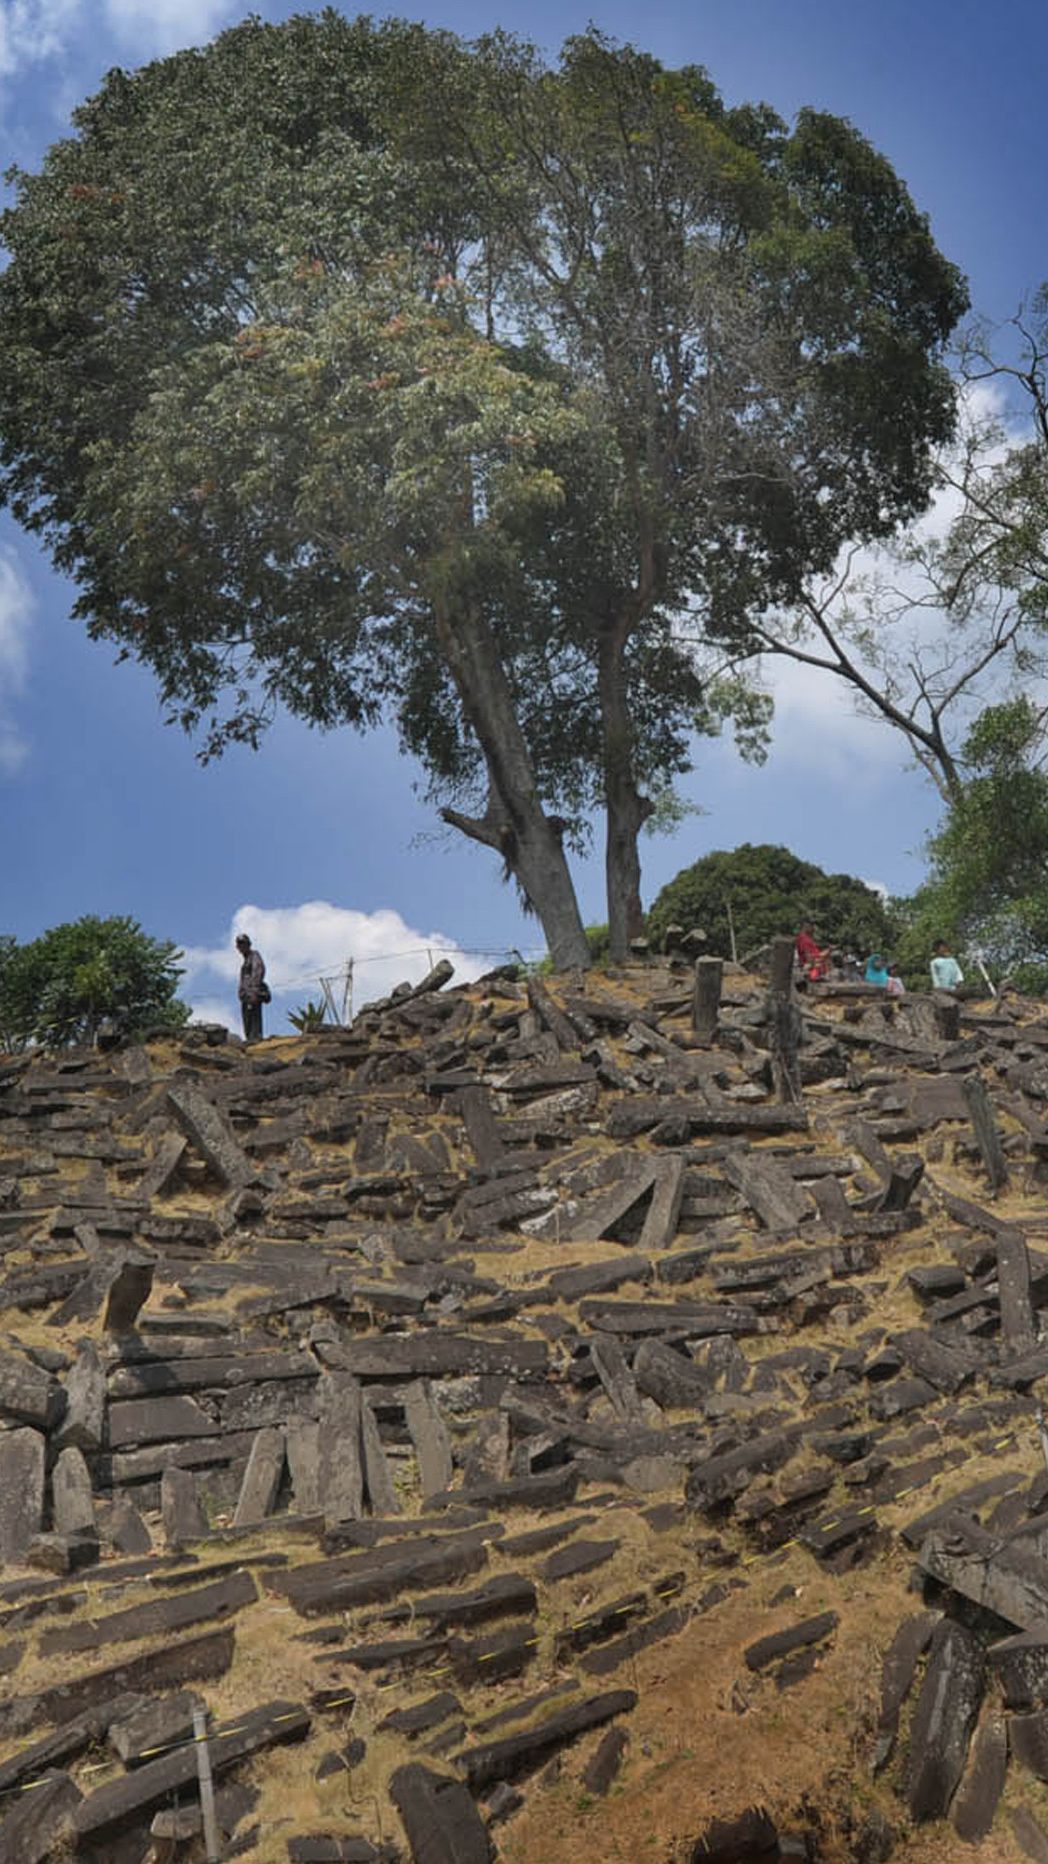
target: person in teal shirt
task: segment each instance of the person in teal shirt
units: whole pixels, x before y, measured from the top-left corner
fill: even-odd
[[[931,980],[933,988],[939,990],[954,990],[964,982],[963,974],[957,961],[950,951],[948,942],[940,939],[936,942],[930,966]]]
[[[889,973],[886,961],[880,953],[872,953],[867,960],[864,976],[864,982],[886,989],[888,983]]]

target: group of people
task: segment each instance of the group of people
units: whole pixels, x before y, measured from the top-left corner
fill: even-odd
[[[812,922],[804,920],[795,939],[795,959],[800,978],[803,982],[836,981],[860,981],[884,989],[888,997],[900,998],[906,994],[906,988],[895,963],[879,952],[870,953],[864,967],[857,956],[820,946]],[[270,999],[264,960],[247,935],[242,933],[234,940],[242,961],[238,989],[245,1040],[251,1042],[262,1039],[262,1008]],[[952,992],[963,983],[963,973],[947,942],[939,939],[930,966],[932,988]]]
[[[895,963],[879,951],[870,953],[864,966],[858,957],[820,945],[812,921],[804,920],[795,940],[796,965],[801,979],[807,982],[834,981],[861,981],[885,990],[888,997],[900,998],[906,994],[906,988]],[[963,984],[963,973],[946,940],[937,940],[929,968],[933,990],[953,991]]]

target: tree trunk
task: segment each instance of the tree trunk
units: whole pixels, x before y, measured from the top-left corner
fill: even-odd
[[[629,956],[630,940],[643,936],[644,918],[640,892],[641,867],[638,846],[639,833],[654,806],[638,792],[634,776],[633,735],[626,697],[623,658],[626,630],[617,627],[601,640],[598,667],[598,692],[602,730],[605,800],[607,819],[605,861],[610,958],[619,963]]]
[[[563,846],[559,819],[544,814],[531,762],[497,645],[482,614],[470,607],[451,615],[436,607],[439,644],[485,761],[490,791],[484,817],[474,819],[448,807],[440,813],[449,824],[499,853],[539,918],[555,970],[589,967],[590,954]]]

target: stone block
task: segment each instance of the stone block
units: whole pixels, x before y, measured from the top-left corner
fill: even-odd
[[[23,1560],[32,1540],[42,1528],[44,1493],[45,1439],[38,1431],[28,1428],[20,1428],[0,1434],[0,1565]]]

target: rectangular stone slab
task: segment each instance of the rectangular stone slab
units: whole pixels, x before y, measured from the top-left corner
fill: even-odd
[[[516,1506],[527,1508],[547,1509],[569,1504],[574,1498],[580,1477],[578,1469],[571,1463],[549,1471],[517,1478],[476,1482],[429,1497],[429,1505],[432,1509],[453,1508],[460,1505],[485,1507],[497,1512]]]
[[[776,1134],[808,1131],[808,1116],[802,1108],[768,1105],[711,1109],[703,1099],[631,1096],[615,1103],[608,1117],[605,1129],[609,1139],[631,1138],[669,1119],[679,1118],[686,1119],[692,1135],[714,1135]]]
[[[176,1396],[128,1400],[110,1404],[108,1411],[109,1446],[114,1450],[173,1440],[216,1435],[220,1426],[189,1396]]]
[[[93,1706],[109,1700],[123,1690],[158,1689],[188,1682],[213,1680],[225,1674],[233,1660],[234,1634],[231,1625],[181,1642],[170,1642],[110,1666],[77,1675],[36,1693],[0,1700],[0,1734],[4,1739],[46,1722],[65,1724],[79,1717]]]
[[[1048,1637],[1048,1562],[1016,1542],[1000,1546],[996,1537],[977,1527],[963,1516],[953,1516],[945,1528],[928,1535],[920,1550],[919,1563],[926,1572],[977,1604],[992,1611],[1016,1628]]]
[[[284,1592],[293,1608],[302,1615],[312,1616],[334,1611],[347,1611],[366,1604],[393,1599],[406,1590],[464,1578],[486,1566],[487,1549],[478,1531],[462,1535],[394,1551],[397,1557],[361,1559],[347,1558],[317,1563],[277,1575],[267,1582],[273,1590]]]
[[[837,1612],[829,1611],[777,1632],[768,1634],[746,1648],[744,1655],[747,1666],[751,1671],[760,1671],[776,1660],[794,1651],[822,1641],[830,1635],[839,1622]]]
[[[299,1379],[319,1376],[317,1363],[309,1355],[293,1351],[231,1354],[206,1354],[141,1359],[132,1364],[121,1364],[109,1375],[108,1388],[110,1400],[164,1396],[207,1389],[223,1390],[263,1380],[270,1381]]]
[[[404,1395],[405,1420],[416,1454],[421,1492],[424,1501],[448,1488],[452,1480],[454,1468],[449,1433],[426,1380],[420,1379],[409,1384]]]
[[[453,1758],[474,1793],[502,1780],[511,1780],[532,1769],[564,1744],[634,1708],[638,1699],[635,1690],[629,1689],[610,1692],[586,1699],[560,1711],[522,1733],[463,1750]]]
[[[41,1529],[44,1494],[45,1439],[37,1430],[26,1427],[0,1433],[0,1567],[9,1562],[21,1562],[33,1538]]]
[[[0,1350],[0,1414],[46,1431],[57,1418],[59,1393],[53,1378],[40,1367],[16,1353]]]
[[[981,1641],[965,1627],[951,1620],[942,1620],[933,1635],[927,1668],[913,1719],[905,1776],[905,1791],[910,1814],[915,1821],[944,1818],[963,1771],[983,1692],[984,1661]]]
[[[74,1817],[83,1795],[67,1774],[57,1772],[48,1774],[31,1787],[0,1803],[6,1812],[0,1823],[0,1864],[43,1864],[61,1854],[61,1842],[72,1834]]]
[[[902,1622],[884,1656],[881,1678],[881,1699],[873,1761],[874,1772],[879,1771],[890,1757],[897,1733],[901,1707],[911,1689],[920,1658],[929,1644],[938,1619],[934,1613],[913,1614]]]
[[[404,1827],[415,1864],[479,1864],[490,1864],[493,1851],[486,1829],[469,1791],[461,1782],[415,1762],[396,1769],[391,1777],[389,1790]]]
[[[285,1464],[285,1444],[283,1430],[267,1426],[257,1433],[243,1478],[234,1516],[234,1527],[260,1524],[273,1510]]]
[[[633,1374],[638,1390],[652,1398],[665,1409],[682,1408],[697,1409],[714,1387],[714,1376],[696,1365],[690,1358],[655,1337],[642,1340],[636,1352],[633,1365]]]
[[[643,1251],[661,1250],[670,1247],[677,1233],[684,1188],[685,1166],[682,1158],[670,1156],[659,1162],[659,1168],[650,1203],[639,1238],[639,1248]]]
[[[741,1193],[766,1229],[773,1231],[795,1230],[813,1211],[813,1202],[808,1194],[776,1160],[758,1154],[730,1153],[722,1160],[721,1170],[725,1178]]]
[[[436,1594],[414,1599],[409,1606],[400,1607],[386,1616],[432,1619],[434,1629],[487,1623],[502,1617],[533,1614],[537,1608],[537,1597],[534,1582],[521,1574],[505,1573],[496,1576],[468,1592]]]
[[[345,1370],[361,1378],[405,1378],[507,1373],[518,1375],[545,1373],[548,1363],[548,1349],[544,1341],[526,1339],[502,1340],[434,1331],[408,1336],[385,1335],[346,1342],[340,1356]]]
[[[252,1430],[226,1432],[184,1441],[155,1443],[141,1449],[118,1452],[98,1460],[98,1480],[118,1487],[148,1481],[162,1475],[168,1468],[199,1469],[227,1465],[249,1456],[254,1437]]]
[[[144,1819],[145,1815],[191,1787],[197,1776],[196,1742],[191,1742],[99,1788],[82,1802],[75,1815],[75,1828],[81,1841],[96,1844],[115,1837],[121,1830]],[[280,1743],[302,1739],[308,1732],[312,1721],[306,1710],[290,1701],[276,1699],[219,1727],[209,1738],[208,1745],[212,1775],[217,1775],[262,1749]]]
[[[592,1197],[584,1199],[575,1216],[565,1218],[558,1227],[562,1240],[573,1243],[600,1240],[621,1221],[646,1194],[650,1193],[659,1176],[659,1160],[641,1157],[631,1161],[630,1170],[616,1183]]]
[[[57,1652],[104,1648],[108,1645],[177,1630],[217,1617],[224,1617],[257,1600],[257,1587],[250,1573],[241,1570],[213,1583],[125,1609],[97,1620],[44,1632],[40,1639],[40,1654],[46,1656]]]
[[[167,1089],[167,1102],[178,1124],[189,1140],[223,1184],[231,1187],[249,1184],[255,1177],[255,1168],[242,1149],[226,1116],[198,1089],[189,1082],[181,1082]]]
[[[527,1620],[506,1627],[486,1637],[470,1640],[453,1636],[448,1640],[447,1653],[452,1672],[460,1687],[467,1688],[479,1685],[493,1685],[520,1674],[537,1658],[539,1642],[533,1621]]]
[[[1027,1711],[1048,1704],[1048,1631],[1042,1634],[1028,1632],[994,1642],[987,1650],[987,1660],[991,1673],[997,1677],[1007,1708]]]
[[[1007,1356],[1012,1359],[1019,1359],[1035,1350],[1038,1341],[1031,1298],[1030,1258],[1025,1239],[1018,1231],[1004,1231],[997,1236],[997,1275],[1001,1317],[1001,1332]]]
[[[991,1831],[1005,1781],[1009,1745],[1006,1721],[996,1704],[983,1714],[973,1745],[971,1764],[951,1808],[952,1823],[960,1838],[969,1845],[978,1844]]]
[[[942,1343],[920,1328],[912,1328],[892,1335],[890,1342],[901,1354],[913,1372],[930,1383],[939,1391],[953,1395],[973,1378],[978,1365],[974,1358]]]
[[[201,1697],[194,1691],[178,1691],[159,1699],[147,1699],[129,1713],[111,1723],[108,1732],[109,1743],[126,1767],[131,1767],[157,1757],[159,1751],[186,1741],[192,1736],[194,1708],[203,1706]]]
[[[683,1338],[704,1338],[719,1334],[745,1335],[769,1331],[769,1323],[750,1308],[726,1303],[717,1304],[610,1301],[593,1298],[580,1302],[579,1315],[590,1326],[603,1331],[632,1336],[647,1334],[675,1334]]]
[[[636,1254],[625,1254],[611,1260],[559,1270],[550,1276],[547,1286],[550,1299],[572,1302],[584,1297],[610,1292],[627,1282],[634,1281],[645,1283],[651,1280],[653,1266],[647,1256]]]
[[[685,1489],[685,1501],[691,1508],[709,1508],[732,1498],[741,1492],[757,1473],[773,1473],[789,1459],[803,1433],[803,1426],[795,1425],[784,1429],[762,1434],[737,1448],[706,1459],[695,1466],[688,1478]]]

